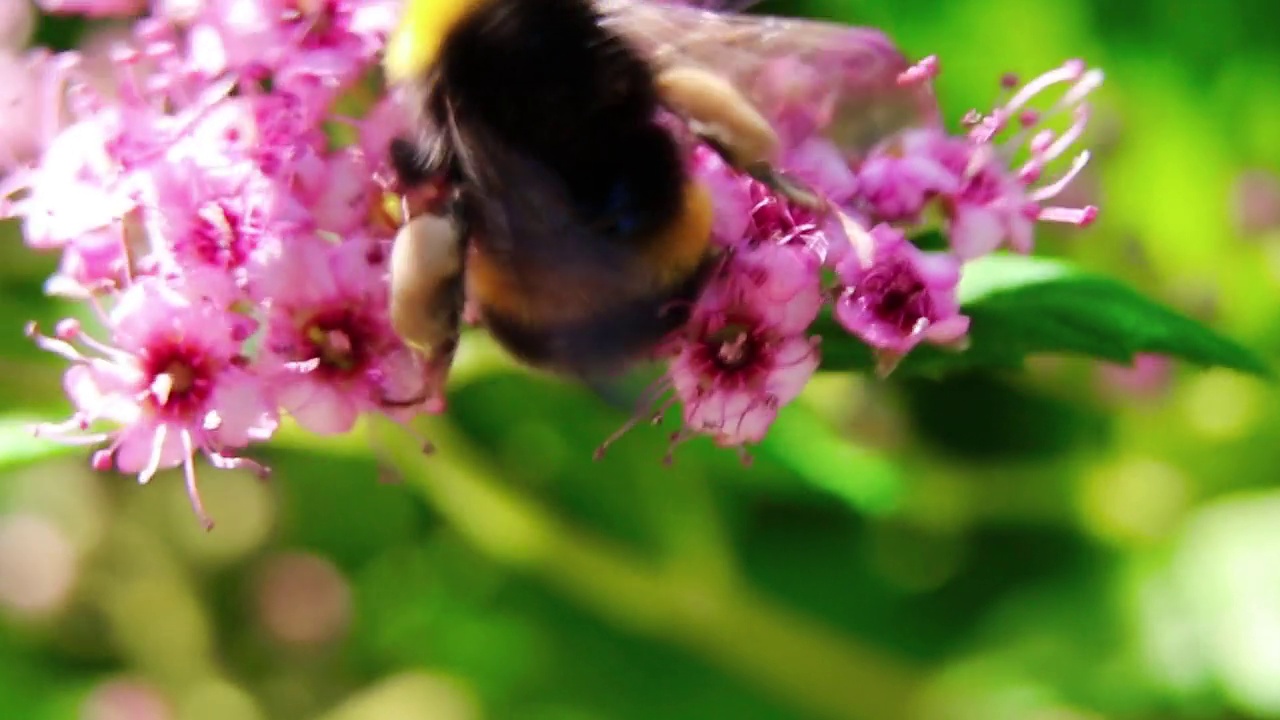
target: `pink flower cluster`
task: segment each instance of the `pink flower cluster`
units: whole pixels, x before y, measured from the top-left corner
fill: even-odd
[[[1061,176],[1043,183],[1044,170],[1077,142],[1089,118],[1085,97],[1102,82],[1101,73],[1073,60],[1031,81],[991,114],[969,113],[965,135],[949,135],[927,106],[916,106],[915,122],[893,129],[859,155],[826,139],[813,103],[785,108],[809,117],[774,116],[780,126],[813,128],[786,149],[781,168],[820,193],[831,208],[818,214],[772,193],[759,182],[733,172],[710,150],[695,155],[695,168],[715,191],[719,221],[716,235],[729,252],[719,274],[694,308],[692,320],[673,345],[668,373],[656,388],[671,388],[683,409],[684,428],[672,438],[673,445],[693,434],[710,434],[719,445],[739,447],[762,440],[781,406],[793,400],[819,366],[819,339],[807,331],[827,304],[840,325],[875,351],[883,376],[920,342],[964,349],[970,320],[959,312],[956,291],[964,263],[1004,247],[1023,253],[1031,251],[1034,226],[1039,220],[1085,226],[1096,217],[1096,207],[1064,208],[1045,204],[1062,192],[1088,161],[1087,151],[1075,156]],[[932,56],[913,66],[884,61],[876,67],[895,70],[888,80],[907,89],[929,83],[939,70]],[[951,245],[944,251],[924,252],[909,240],[910,234],[939,228]],[[1059,101],[1042,113],[1027,109],[1028,102],[1056,85],[1066,88]],[[1069,126],[1059,134],[1042,126],[1047,118],[1070,112]],[[841,82],[828,76],[811,78],[818,91],[798,91],[806,97],[821,96],[823,83]],[[995,142],[1009,124],[1017,130],[1003,143]],[[666,403],[636,418],[659,418]],[[1025,149],[1028,158],[1014,167],[1013,155]],[[855,111],[873,115],[875,107]]]
[[[282,412],[316,433],[348,433],[361,413],[382,409],[382,397],[414,394],[422,381],[415,356],[392,332],[387,317],[387,259],[398,222],[383,200],[384,149],[396,115],[376,106],[360,120],[336,114],[335,103],[359,104],[366,87],[396,18],[396,3],[338,0],[308,4],[266,0],[216,0],[194,14],[171,2],[174,14],[139,19],[129,42],[112,48],[111,84],[96,82],[105,70],[72,53],[50,58],[41,70],[42,92],[59,106],[48,114],[39,162],[9,174],[3,181],[4,214],[20,219],[30,247],[61,252],[60,268],[47,284],[48,292],[83,300],[100,330],[67,319],[49,336],[32,327],[35,341],[72,362],[64,386],[76,410],[68,421],[36,428],[46,438],[105,447],[93,455],[94,467],[134,473],[145,483],[160,469],[183,466],[192,502],[207,523],[196,488],[193,455],[201,452],[215,467],[260,466],[235,456],[241,448],[271,438]],[[76,10],[136,9],[126,3],[80,3]]]
[[[419,360],[392,332],[386,313],[389,247],[401,218],[387,191],[386,144],[402,128],[396,103],[377,84],[374,70],[399,8],[396,0],[172,0],[156,3],[101,63],[78,54],[37,55],[27,76],[43,103],[28,161],[0,180],[3,215],[20,219],[30,247],[62,253],[48,292],[84,301],[85,321],[66,319],[48,334],[32,326],[34,341],[71,362],[64,385],[75,410],[69,420],[36,428],[49,439],[98,447],[92,465],[149,478],[162,469],[182,466],[193,506],[205,523],[193,467],[196,454],[218,467],[261,467],[237,453],[272,436],[284,414],[314,433],[348,433],[363,412],[388,412],[403,422],[425,408],[389,410],[385,399],[422,395],[424,376]],[[879,353],[885,371],[920,342],[961,346],[968,328],[954,297],[963,262],[1004,246],[1027,252],[1035,221],[1087,223],[1095,212],[1045,206],[1087,159],[1083,154],[1061,179],[1040,183],[1045,167],[1077,141],[1088,114],[1082,100],[1101,78],[1074,61],[1033,81],[962,135],[949,135],[937,121],[928,87],[938,67],[932,59],[910,68],[881,35],[850,50],[878,55],[872,85],[929,99],[912,115],[859,148],[837,147],[823,130],[841,119],[837,104],[820,101],[832,74],[812,73],[782,97],[818,99],[766,108],[789,133],[783,170],[821,194],[828,211],[795,205],[700,147],[690,162],[716,196],[715,240],[725,249],[724,261],[684,327],[662,351],[669,370],[657,389],[681,405],[685,427],[675,440],[701,433],[728,447],[760,441],[781,407],[796,398],[820,363],[819,342],[808,330],[827,305],[843,327]],[[1050,113],[1071,112],[1075,122],[1060,134],[1042,129],[1026,103],[1055,84],[1067,89]],[[103,15],[137,12],[143,3],[78,0],[44,7]],[[946,252],[922,252],[908,235],[939,225],[952,244]],[[995,143],[1005,125],[1017,126],[1013,139]],[[1015,168],[1010,156],[1025,149],[1029,158]]]

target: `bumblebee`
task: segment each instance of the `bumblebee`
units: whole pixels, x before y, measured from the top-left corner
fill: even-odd
[[[391,142],[390,161],[411,207],[392,254],[391,318],[396,331],[425,357],[428,369],[443,378],[452,359],[464,305],[500,344],[527,365],[586,379],[600,379],[645,358],[682,324],[716,261],[711,196],[687,170],[692,143],[706,141],[737,167],[754,174],[797,202],[816,203],[803,186],[773,170],[780,143],[774,128],[742,86],[768,57],[805,58],[810,51],[845,40],[848,28],[818,22],[751,17],[637,0],[408,0],[383,62],[388,80],[401,90],[411,116],[411,132]],[[861,122],[839,124],[854,135],[841,144],[858,145],[894,119],[863,117]]]

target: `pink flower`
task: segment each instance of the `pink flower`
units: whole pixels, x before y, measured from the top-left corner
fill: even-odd
[[[710,191],[715,209],[713,237],[722,246],[728,248],[751,248],[764,244],[791,244],[808,248],[815,264],[833,262],[846,251],[847,242],[834,215],[822,214],[794,204],[776,194],[759,181],[730,167],[715,151],[699,145],[692,156],[695,175]],[[839,193],[851,190],[857,183],[851,172],[842,172],[843,160],[831,145],[819,142],[802,146],[790,156],[796,161],[797,178],[806,182],[813,181],[815,190]]]
[[[979,257],[1006,245],[1017,252],[1030,252],[1036,223],[1043,221],[1086,225],[1097,216],[1093,206],[1078,209],[1046,206],[1045,202],[1061,194],[1088,162],[1088,151],[1080,153],[1061,177],[1050,183],[1037,186],[1046,167],[1061,156],[1082,136],[1088,117],[1087,95],[1101,83],[1102,74],[1073,61],[1032,81],[1003,106],[986,117],[969,118],[973,128],[966,137],[949,136],[939,127],[908,129],[877,144],[859,166],[860,204],[874,221],[913,224],[925,220],[932,202],[939,205],[954,252],[963,260]],[[1027,103],[1050,86],[1069,82],[1070,86],[1061,101],[1045,115],[1024,109]],[[1070,110],[1074,122],[1060,135],[1047,130],[1031,132],[1050,115]],[[1021,130],[1003,145],[994,145],[994,140],[1015,117]],[[1031,157],[1019,167],[1011,167],[1012,156],[1026,145]]]
[[[311,195],[303,198],[307,207],[313,208],[313,221],[320,230],[341,237],[349,236],[368,223],[376,202],[380,200],[382,195],[378,186],[370,182],[373,172],[366,159],[365,155],[355,148],[334,153],[325,159],[319,177],[323,180]]]
[[[742,245],[749,247],[764,244],[783,244],[806,248],[814,265],[833,265],[846,255],[849,249],[848,239],[841,227],[841,212],[827,212],[820,214],[805,207],[798,206],[775,194],[759,182],[752,181],[748,187],[753,203],[745,236]]]
[[[413,353],[396,338],[387,318],[386,247],[378,242],[356,239],[326,248],[313,248],[295,261],[310,268],[305,280],[291,288],[279,287],[269,314],[260,372],[269,378],[283,409],[289,412],[302,426],[321,435],[349,432],[361,412],[387,410],[387,402],[422,395],[423,371]],[[410,418],[412,410],[398,410],[392,416]]]
[[[753,201],[751,187],[754,181],[728,165],[719,153],[704,145],[698,145],[694,151],[692,161],[694,175],[709,189],[715,207],[713,230],[713,236],[721,246],[731,247],[741,242],[747,233]]]
[[[956,142],[936,128],[908,130],[890,138],[873,148],[858,170],[862,202],[873,217],[882,222],[916,222],[930,199],[941,194],[954,194],[960,189],[961,175],[947,166],[944,154],[953,150]],[[961,141],[960,153],[967,156],[967,150]]]
[[[35,0],[43,11],[52,14],[80,14],[96,17],[126,16],[141,12],[146,6],[146,0]]]
[[[0,107],[4,107],[5,119],[0,125],[0,173],[17,169],[37,158],[51,137],[58,121],[56,116],[57,107],[50,104],[51,97],[57,89],[55,83],[56,71],[48,53],[37,50],[23,54],[0,43]]]
[[[725,266],[709,294],[713,306],[725,296],[735,296],[753,307],[751,313],[781,334],[801,334],[816,318],[823,304],[819,272],[821,267],[820,260],[803,244],[762,242],[753,246],[739,249]]]
[[[810,137],[788,151],[780,164],[790,175],[821,195],[827,200],[839,205],[845,204],[860,191],[859,180],[852,170],[844,153],[832,141],[819,137]]]
[[[210,78],[229,71],[254,76],[270,72],[278,86],[290,91],[334,97],[333,91],[348,84],[373,65],[398,16],[398,4],[385,0],[211,0],[207,10],[193,20],[190,38],[193,66]]]
[[[782,310],[790,299],[783,297],[753,298],[743,294],[733,281],[712,288],[701,300],[686,331],[684,344],[671,362],[668,375],[677,398],[682,402],[685,426],[694,433],[711,435],[720,446],[737,446],[762,440],[782,406],[794,400],[820,364],[816,342],[802,333],[813,318],[804,319],[805,311]],[[798,305],[815,313],[820,304],[798,299]],[[791,283],[785,280],[768,283],[778,292]],[[799,293],[816,290],[811,282]]]
[[[203,166],[213,166],[247,161],[255,165],[263,174],[305,194],[322,184],[325,170],[323,156],[327,141],[320,125],[323,109],[314,105],[318,99],[278,92],[269,95],[263,94],[229,98],[218,103],[202,116],[193,128],[188,141],[183,143],[183,153],[191,155]]]
[[[281,267],[292,262],[286,255],[292,236],[308,231],[309,213],[282,188],[245,163],[216,170],[198,167],[194,162],[171,162],[143,175],[145,213],[156,271],[183,278],[193,293],[215,298],[233,294],[232,286],[243,289],[250,299],[265,300],[287,272]]]
[[[952,247],[960,258],[967,260],[989,254],[1005,244],[1017,252],[1029,253],[1033,245],[1035,224],[1040,210],[1029,198],[1022,183],[992,155],[979,150],[973,154],[970,166],[963,177],[960,190],[945,199],[950,217],[949,235]]]
[[[23,218],[25,240],[30,245],[37,248],[59,248],[93,233],[114,232],[117,224],[135,205],[121,185],[122,177],[107,152],[105,129],[101,124],[85,120],[71,126],[59,134],[45,151],[37,168],[17,174],[9,180],[9,195],[22,195],[9,206],[9,215]]]
[[[822,307],[817,264],[803,246],[766,243],[736,252],[695,307],[680,348],[671,363],[668,374],[676,395],[683,404],[685,425],[693,432],[712,435],[719,445],[734,446],[761,441],[781,406],[793,401],[820,363],[815,341],[804,334]]]
[[[348,123],[356,129],[357,133],[356,145],[368,163],[375,166],[376,173],[386,174],[390,172],[388,149],[393,139],[402,135],[407,127],[408,113],[401,100],[392,93],[373,105],[363,117],[358,119],[338,118],[338,120]]]
[[[229,457],[226,453],[269,438],[276,426],[274,406],[261,380],[246,369],[239,349],[247,334],[243,319],[183,297],[156,279],[143,279],[126,290],[107,319],[112,333],[112,346],[93,340],[72,320],[59,325],[57,337],[36,336],[38,344],[69,359],[73,364],[66,377],[66,390],[77,410],[68,422],[36,428],[39,435],[78,444],[108,444],[94,458],[95,468],[115,467],[122,472],[135,474],[146,484],[158,470],[183,465],[192,507],[206,524],[210,523],[199,498],[192,457],[199,450],[217,467],[259,466],[245,459]],[[115,427],[109,431],[89,432],[93,425],[102,421]]]
[[[159,58],[146,57],[141,55],[130,58],[129,62],[121,62],[121,54],[125,48],[133,49],[136,41],[135,34],[130,27],[113,23],[95,24],[89,26],[79,42],[75,53],[63,57],[74,57],[74,84],[85,85],[99,102],[120,98],[120,87],[126,84],[135,89],[157,75]]]
[[[129,238],[138,235],[138,223],[135,215],[129,215],[116,224],[102,230],[81,235],[75,242],[67,244],[63,251],[57,272],[46,281],[45,289],[48,294],[76,300],[85,300],[104,290],[117,288],[126,283],[130,275],[129,258]]]
[[[961,174],[961,190],[946,200],[951,223],[949,234],[954,250],[963,259],[978,257],[1006,244],[1019,252],[1030,252],[1035,221],[1066,223],[1081,226],[1092,223],[1098,213],[1096,207],[1071,208],[1051,206],[1044,204],[1061,194],[1089,162],[1089,151],[1082,151],[1073,159],[1067,171],[1050,183],[1038,185],[1047,166],[1068,151],[1083,134],[1089,119],[1089,107],[1084,99],[1104,80],[1100,70],[1088,70],[1082,61],[1074,60],[1031,81],[987,117],[972,118],[969,140],[974,149],[963,163],[952,159],[952,169]],[[1050,87],[1067,84],[1065,94],[1045,114],[1027,108],[1028,103]],[[1046,119],[1062,112],[1071,112],[1072,123],[1061,133],[1038,128]],[[1025,145],[1031,157],[1017,169],[1009,167],[1012,155]],[[994,145],[994,140],[1014,121],[1020,130],[1003,145]]]
[[[959,314],[955,291],[959,278],[960,264],[953,255],[920,252],[899,231],[881,223],[869,232],[870,248],[863,248],[846,258],[836,269],[843,287],[835,307],[836,318],[843,327],[879,351],[886,363],[893,363],[921,342],[955,344],[968,332],[969,319]],[[882,370],[892,369],[887,364]]]
[[[1166,394],[1172,383],[1174,375],[1174,367],[1172,361],[1166,356],[1145,353],[1136,355],[1129,366],[1109,363],[1100,364],[1097,369],[1096,384],[1099,391],[1106,396],[1123,399],[1157,399]]]
[[[1231,191],[1232,219],[1239,232],[1246,235],[1254,235],[1268,232],[1280,226],[1280,180],[1273,173],[1259,169],[1243,171],[1234,181]]]
[[[377,212],[387,145],[367,146],[369,138],[388,137],[403,127],[403,117],[383,110],[366,118],[336,118],[331,112],[335,99],[373,66],[398,9],[395,1],[301,0],[183,2],[156,3],[156,16],[140,20],[107,50],[36,57],[38,71],[10,84],[35,114],[15,127],[8,162],[32,162],[0,180],[0,215],[21,218],[29,245],[62,251],[59,271],[48,281],[47,291],[87,301],[110,331],[111,343],[96,342],[75,323],[64,323],[55,338],[39,337],[40,344],[72,360],[66,388],[78,411],[68,423],[39,429],[46,437],[109,445],[94,458],[96,467],[116,466],[147,481],[158,469],[185,464],[193,503],[199,508],[191,457],[198,450],[223,468],[249,464],[226,453],[270,434],[281,405],[304,425],[326,433],[349,429],[356,413],[420,395],[424,380],[418,360],[394,335],[386,318],[388,214]],[[330,119],[359,127],[361,144],[334,150],[325,130]],[[126,12],[125,3],[59,3],[60,9],[95,13]],[[398,419],[435,406],[392,410]],[[89,425],[109,421],[115,428],[99,433]],[[113,310],[102,307],[118,294]]]
[[[819,281],[820,265],[804,245],[762,242],[735,248],[692,310],[690,322],[673,336],[665,349],[669,362],[667,373],[645,396],[656,399],[651,407],[645,406],[596,450],[596,458],[602,457],[607,448],[639,423],[660,418],[673,403],[681,402],[685,427],[672,437],[671,448],[697,434],[711,435],[718,445],[738,447],[761,440],[782,406],[795,399],[819,364],[818,339],[805,335],[824,303]],[[672,390],[674,397],[663,399]]]

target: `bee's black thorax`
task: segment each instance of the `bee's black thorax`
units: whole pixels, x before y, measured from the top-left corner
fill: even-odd
[[[710,260],[711,205],[709,194],[687,176],[683,147],[658,118],[661,107],[652,66],[635,48],[603,26],[591,0],[477,0],[447,33],[419,87],[419,141],[398,144],[391,158],[403,181],[442,176],[458,186],[467,244],[466,291],[493,337],[528,364],[574,374],[595,374],[623,367],[645,355],[682,324],[705,279]]]
[[[670,134],[655,122],[659,104],[651,67],[641,55],[623,40],[601,27],[590,0],[485,0],[456,26],[443,46],[436,67],[435,99],[428,101],[429,112],[443,113],[446,98],[459,123],[483,126],[488,134],[515,151],[537,160],[563,182],[584,223],[616,222],[619,236],[639,238],[665,223],[679,210],[684,171],[680,151]]]

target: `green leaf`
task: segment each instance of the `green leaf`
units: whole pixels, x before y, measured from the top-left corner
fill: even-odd
[[[994,255],[967,264],[958,291],[963,312],[971,318],[970,345],[963,353],[927,345],[918,346],[901,364],[898,372],[935,375],[976,368],[1019,368],[1028,356],[1049,353],[1080,355],[1118,363],[1130,363],[1138,353],[1162,354],[1203,366],[1218,366],[1269,377],[1272,370],[1256,354],[1188,317],[1115,280],[1086,273],[1058,260],[1014,255]],[[844,331],[829,315],[819,321],[824,341],[824,370],[864,370],[875,366],[871,350]]]
[[[12,469],[48,458],[84,449],[38,438],[33,434],[32,426],[41,421],[30,417],[0,416],[0,471]]]
[[[901,383],[900,397],[910,418],[910,426],[921,440],[953,457],[979,462],[1048,462],[1088,446],[1097,446],[1107,442],[1113,415],[1029,383],[988,371],[972,371],[952,374],[945,378],[906,377]],[[971,422],[976,407],[982,407],[982,423]]]

